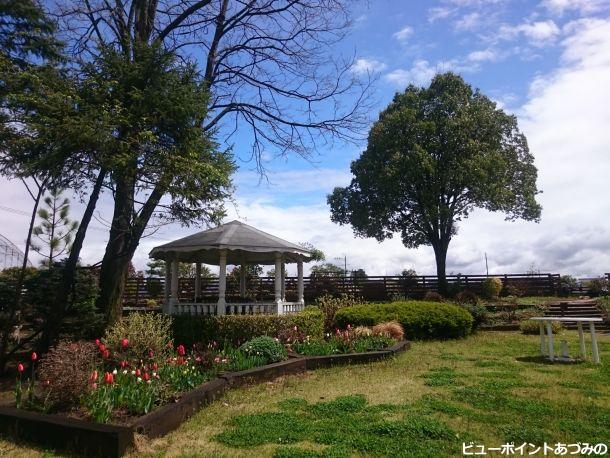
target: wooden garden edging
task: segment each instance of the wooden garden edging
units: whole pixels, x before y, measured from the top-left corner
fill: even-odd
[[[78,455],[96,457],[120,457],[134,444],[134,434],[143,434],[151,438],[162,436],[177,428],[185,421],[207,404],[218,398],[228,389],[245,385],[274,379],[281,376],[291,375],[318,368],[355,363],[372,362],[387,358],[410,348],[410,343],[404,340],[385,350],[361,353],[291,358],[287,360],[238,372],[225,373],[214,379],[183,395],[177,402],[163,406],[124,425],[102,424],[50,414],[37,413],[8,406],[0,406],[0,430],[3,434],[40,445],[70,451]]]

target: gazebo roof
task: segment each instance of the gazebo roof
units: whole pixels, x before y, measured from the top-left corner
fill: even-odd
[[[153,248],[149,255],[152,259],[175,260],[183,262],[201,262],[207,264],[219,265],[220,250],[227,249],[227,264],[251,263],[256,264],[275,264],[275,252],[283,253],[285,262],[310,261],[312,252],[299,245],[287,241],[236,220]]]

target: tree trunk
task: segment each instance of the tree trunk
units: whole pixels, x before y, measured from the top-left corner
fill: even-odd
[[[438,291],[441,295],[445,296],[447,293],[446,268],[446,259],[448,248],[449,241],[444,241],[442,240],[437,243],[433,244],[433,247],[435,255],[437,273]]]
[[[78,262],[87,231],[99,198],[106,174],[106,170],[101,169],[91,192],[87,206],[84,212],[78,228],[68,257],[63,268],[61,281],[52,306],[53,308],[48,317],[47,324],[38,345],[38,350],[41,354],[46,352],[59,336],[62,321],[71,302],[70,295],[74,287]]]
[[[117,321],[122,316],[121,299],[124,290],[127,271],[132,254],[129,253],[132,231],[132,220],[134,213],[133,195],[134,191],[133,182],[128,175],[130,172],[126,171],[122,174],[115,176],[116,187],[114,199],[114,209],[112,223],[109,234],[109,238],[101,265],[99,282],[100,294],[96,303],[98,309],[106,315],[106,324],[109,325]]]

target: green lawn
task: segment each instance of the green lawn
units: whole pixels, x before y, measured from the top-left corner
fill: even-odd
[[[610,338],[602,335],[600,345],[603,364],[555,365],[544,363],[538,359],[538,337],[512,333],[487,332],[459,341],[415,343],[412,349],[393,360],[363,365],[325,369],[229,392],[224,398],[207,407],[176,431],[159,440],[140,440],[138,456],[262,456],[291,457],[329,456],[461,456],[462,441],[497,447],[508,441],[536,443],[610,442]],[[0,456],[38,456],[43,452],[0,441]],[[572,352],[578,348],[576,334],[565,332],[560,338],[568,340]]]

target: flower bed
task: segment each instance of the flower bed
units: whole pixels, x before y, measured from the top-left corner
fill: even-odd
[[[381,323],[373,328],[348,326],[322,337],[316,332],[312,337],[307,326],[302,329],[295,325],[279,330],[276,336],[259,335],[236,347],[229,341],[222,345],[213,340],[207,344],[195,343],[188,349],[182,344],[174,346],[171,336],[171,319],[163,315],[133,314],[108,329],[104,337],[91,342],[60,342],[41,358],[32,352],[28,369],[22,362],[18,364],[14,406],[0,413],[0,423],[7,422],[5,430],[30,438],[42,422],[61,423],[70,431],[81,429],[86,432],[77,437],[111,435],[108,441],[121,452],[125,430],[142,432],[149,435],[163,434],[177,425],[207,402],[214,399],[229,387],[265,380],[326,365],[375,360],[393,354],[392,349],[403,337],[402,327],[398,322]],[[65,444],[81,448],[98,443],[102,439],[72,440],[67,433]],[[46,442],[57,446],[57,439],[47,437]],[[112,424],[110,430],[97,428],[104,424]],[[94,425],[93,432],[85,425]]]
[[[334,365],[374,361],[389,357],[408,348],[409,343],[403,340],[383,350],[358,353],[347,353],[324,356],[296,357],[283,361],[234,372],[218,373],[216,378],[210,380],[178,397],[172,402],[143,415],[124,418],[121,424],[103,424],[58,414],[50,414],[26,410],[12,406],[0,406],[0,429],[17,437],[22,438],[47,446],[64,449],[77,450],[79,454],[94,456],[121,456],[133,443],[135,433],[145,434],[151,437],[161,436],[176,428],[184,421],[206,404],[214,400],[230,387],[267,380],[280,376],[298,373],[307,370]],[[138,377],[128,371],[125,375],[117,370],[116,378],[112,372],[105,372],[102,379],[97,381],[106,384],[102,388],[111,391],[108,387],[118,383],[123,376],[135,376],[136,386],[153,385],[153,380],[149,385],[140,372],[141,382],[137,381]],[[102,396],[103,399],[113,399],[113,396]],[[127,381],[127,386],[131,387],[132,381]],[[108,373],[113,376],[111,382]],[[111,417],[112,421],[118,417]]]

